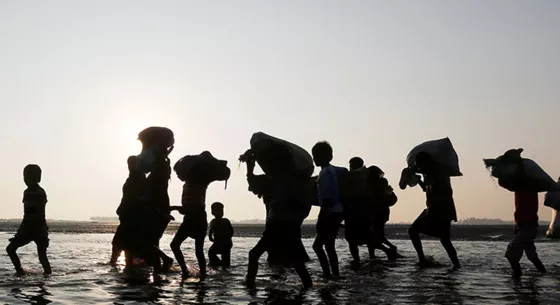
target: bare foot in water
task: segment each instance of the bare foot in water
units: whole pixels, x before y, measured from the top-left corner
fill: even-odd
[[[424,259],[419,261],[416,265],[417,266],[420,268],[427,268],[434,267],[438,266],[438,265],[433,258],[429,257],[428,257]]]
[[[166,258],[168,259],[164,259],[162,267],[162,272],[166,273],[170,272],[172,265],[173,267],[173,262],[174,262],[172,258]]]

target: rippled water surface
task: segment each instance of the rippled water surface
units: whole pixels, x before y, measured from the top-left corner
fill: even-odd
[[[508,243],[464,241],[455,243],[463,265],[463,271],[449,272],[447,257],[437,241],[424,241],[425,251],[441,263],[443,267],[421,270],[414,267],[415,256],[409,241],[401,240],[395,242],[405,257],[394,263],[388,263],[383,260],[365,263],[360,270],[353,270],[349,264],[350,258],[344,240],[338,240],[337,245],[340,257],[343,279],[335,282],[320,279],[320,268],[311,249],[312,240],[306,238],[305,243],[313,260],[308,265],[314,279],[315,287],[306,291],[301,289],[297,276],[291,271],[273,270],[267,266],[263,256],[256,290],[247,290],[242,284],[246,266],[248,250],[256,243],[257,238],[236,238],[232,256],[232,268],[228,271],[210,270],[208,279],[200,284],[196,278],[181,283],[179,271],[155,280],[147,273],[139,272],[130,276],[111,269],[108,264],[112,234],[70,234],[52,233],[49,254],[54,274],[48,277],[42,276],[34,245],[30,245],[17,251],[28,274],[20,277],[15,275],[7,254],[0,255],[0,304],[135,304],[140,303],[165,304],[416,304],[560,304],[560,243],[542,242],[537,244],[538,250],[550,273],[542,276],[533,271],[529,262],[524,259],[522,263],[526,271],[521,283],[515,283],[510,277],[509,267],[502,255]],[[192,242],[186,242],[184,249],[187,259],[195,263]],[[12,234],[0,233],[0,249],[5,249],[8,239]],[[161,243],[166,245],[171,241],[171,236],[167,235]],[[168,245],[163,249],[171,255]],[[362,255],[366,257],[367,251],[362,248]]]

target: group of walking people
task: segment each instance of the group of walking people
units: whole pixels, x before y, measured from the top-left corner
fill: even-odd
[[[375,257],[375,249],[384,252],[389,260],[396,260],[399,256],[397,249],[385,236],[384,228],[390,217],[390,208],[397,203],[397,196],[378,166],[365,166],[363,158],[352,157],[347,168],[332,165],[333,149],[328,142],[319,142],[311,148],[312,158],[311,168],[301,165],[307,162],[304,151],[297,164],[293,148],[272,137],[275,140],[262,147],[253,146],[238,158],[247,165],[248,190],[263,200],[266,216],[266,225],[261,238],[248,254],[247,285],[254,286],[260,259],[266,251],[269,264],[295,269],[305,287],[312,287],[312,279],[305,265],[310,258],[302,242],[301,227],[313,205],[320,207],[313,249],[321,265],[323,278],[336,279],[340,277],[339,263],[335,244],[340,228],[345,227],[345,235],[354,264],[360,265],[359,246],[366,246],[370,257]],[[174,135],[168,128],[150,127],[139,134],[143,147],[140,155],[128,157],[129,175],[122,189],[123,196],[117,211],[120,222],[112,242],[111,264],[116,264],[121,252],[125,253],[127,269],[135,266],[135,258],[141,258],[158,273],[169,271],[174,260],[160,249],[160,241],[170,221],[175,220],[171,213],[176,210],[184,217],[171,243],[171,249],[185,279],[190,276],[181,248],[182,243],[191,237],[194,241],[200,279],[205,279],[207,266],[204,245],[207,234],[213,243],[208,254],[211,266],[229,268],[232,246],[233,228],[229,220],[224,217],[224,205],[218,201],[211,205],[213,218],[208,229],[206,209],[206,190],[213,181],[227,181],[231,173],[225,162],[216,159],[208,152],[180,159],[172,168],[184,183],[180,206],[171,206],[168,194],[168,185],[172,171],[169,156],[174,146]],[[401,174],[399,188],[419,185],[426,194],[426,207],[410,227],[409,235],[418,256],[418,265],[423,268],[434,263],[424,254],[420,233],[439,238],[450,259],[454,269],[461,268],[457,253],[451,241],[451,223],[457,219],[449,170],[429,151],[421,151],[413,156]],[[534,241],[538,224],[538,193],[521,168],[515,174],[515,179],[499,180],[501,186],[515,192],[515,206],[516,236],[508,247],[506,255],[516,276],[522,275],[519,261],[524,251],[540,272],[547,272],[535,250]],[[45,215],[46,193],[40,186],[41,170],[38,165],[28,165],[24,170],[24,180],[28,187],[24,193],[24,219],[18,231],[7,247],[7,251],[17,271],[24,272],[15,250],[33,240],[36,244],[45,273],[52,272],[46,253],[49,242]],[[503,160],[512,163],[523,163],[519,153],[508,152]],[[313,164],[321,169],[318,176],[312,176]],[[258,175],[254,172],[257,163],[265,174]]]

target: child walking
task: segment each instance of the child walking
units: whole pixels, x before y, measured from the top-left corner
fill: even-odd
[[[50,264],[47,257],[47,249],[49,245],[48,230],[46,219],[45,211],[47,200],[46,192],[40,186],[42,171],[38,165],[30,164],[25,167],[23,173],[24,181],[28,188],[23,193],[24,215],[23,220],[14,238],[12,238],[6,250],[18,274],[24,273],[20,260],[16,253],[17,249],[34,241],[37,246],[38,256],[45,274],[51,274],[52,272]]]
[[[178,174],[179,179],[184,182],[182,197],[182,206],[175,206],[170,208],[179,212],[184,216],[183,221],[176,233],[170,245],[178,264],[181,266],[183,280],[187,278],[189,274],[182,251],[180,248],[182,243],[189,237],[195,240],[195,253],[198,261],[201,281],[206,277],[206,261],[204,251],[204,243],[208,227],[205,201],[207,188],[210,182],[203,178],[194,176],[187,178]]]
[[[224,206],[221,202],[216,202],[211,205],[212,214],[215,218],[210,222],[209,235],[209,240],[214,243],[210,246],[208,254],[211,266],[216,267],[221,266],[227,269],[231,264],[231,250],[233,245],[232,240],[234,230],[229,219],[223,217],[224,215]],[[217,256],[221,254],[221,259]]]
[[[347,170],[330,164],[333,158],[333,150],[331,146],[328,142],[318,142],[312,149],[312,153],[315,164],[321,169],[317,182],[319,201],[321,207],[316,227],[317,235],[313,244],[313,248],[317,255],[323,271],[324,278],[339,277],[339,270],[338,257],[335,248],[335,243],[340,225],[344,219],[344,209],[341,200],[338,183],[338,177]]]

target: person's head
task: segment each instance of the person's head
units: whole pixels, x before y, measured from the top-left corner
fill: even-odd
[[[24,182],[29,186],[34,185],[40,183],[41,179],[42,171],[40,167],[38,165],[34,164],[30,164],[25,167],[23,172],[24,178]]]
[[[377,166],[373,165],[369,167],[368,168],[368,169],[373,180],[377,182],[384,178],[384,172]]]
[[[358,157],[354,157],[349,160],[349,169],[352,170],[350,171],[359,169],[363,167],[364,167],[364,162],[362,158]]]
[[[224,215],[224,206],[222,203],[218,202],[214,202],[211,206],[212,215],[214,215],[217,219],[221,219]]]
[[[135,156],[129,156],[127,160],[128,168],[129,172],[132,173],[138,171],[137,168],[137,157]]]
[[[425,171],[430,169],[432,163],[432,159],[431,155],[425,152],[421,152],[416,155],[415,159],[416,167],[421,171]]]
[[[320,142],[319,142],[313,146],[312,151],[313,159],[317,167],[324,167],[329,165],[333,158],[333,150],[331,146],[328,142],[324,141]]]

